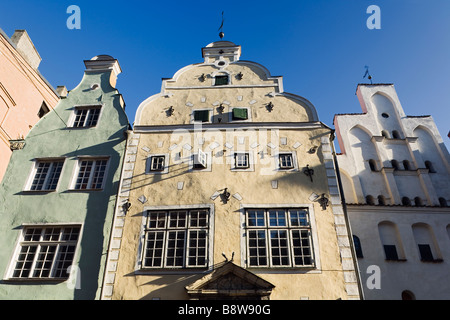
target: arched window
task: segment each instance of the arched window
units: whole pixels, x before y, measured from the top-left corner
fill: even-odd
[[[391,160],[391,164],[394,169],[395,170],[399,170],[399,165],[397,160]]]
[[[376,164],[375,160],[371,159],[369,160],[369,164],[371,171],[377,171]]]
[[[358,237],[355,235],[353,235],[353,238],[354,246],[357,258],[363,258],[363,255],[361,243],[359,237]]]
[[[378,224],[378,229],[381,242],[383,246],[384,251],[386,260],[405,260],[404,252],[399,232],[396,225],[389,221],[383,221]]]
[[[429,173],[436,173],[436,172],[431,162],[432,161],[427,161],[429,160],[425,161],[425,166],[429,171]]]
[[[419,197],[415,197],[414,200],[415,206],[423,206],[423,203],[421,198]]]
[[[403,165],[405,170],[412,170],[410,163],[408,160],[403,160]]]
[[[397,130],[393,130],[392,133],[393,140],[394,139],[401,139],[400,136],[399,132]]]
[[[388,131],[384,130],[382,130],[381,134],[384,138],[389,139],[389,135]]]
[[[416,223],[412,225],[413,234],[417,245],[421,261],[426,262],[432,262],[437,260],[439,261],[440,252],[439,252],[433,232],[431,228],[428,224],[422,223]]]
[[[402,300],[416,300],[415,296],[412,292],[408,290],[404,290],[401,295]]]
[[[402,197],[402,204],[406,206],[411,206],[411,202],[409,198],[407,197]]]
[[[384,196],[383,195],[379,195],[378,198],[378,205],[386,205],[386,200]]]
[[[373,196],[369,195],[367,195],[366,198],[366,203],[369,205],[375,205],[375,201]]]
[[[447,207],[447,200],[445,198],[441,197],[439,199],[440,206],[443,207]]]

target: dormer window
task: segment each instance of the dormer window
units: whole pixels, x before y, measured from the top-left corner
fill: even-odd
[[[74,113],[75,114],[73,122],[72,127],[79,128],[85,128],[94,127],[97,125],[99,118],[100,114],[101,106],[91,106],[89,107],[76,107]]]
[[[215,84],[216,86],[221,85],[228,85],[229,79],[228,75],[217,75],[215,78]]]

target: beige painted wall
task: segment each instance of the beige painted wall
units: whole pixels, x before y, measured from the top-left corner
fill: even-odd
[[[205,275],[184,269],[171,274],[166,270],[144,271],[137,268],[141,250],[145,210],[161,206],[182,206],[208,204],[214,207],[213,242],[212,264],[224,262],[223,252],[229,257],[235,252],[234,263],[246,269],[242,206],[256,205],[268,207],[293,205],[310,208],[316,268],[278,269],[247,269],[275,285],[270,299],[329,299],[348,298],[334,216],[331,205],[324,211],[317,202],[312,202],[309,198],[312,193],[330,195],[328,183],[331,169],[324,164],[322,141],[330,136],[330,130],[317,121],[317,115],[311,103],[302,97],[283,93],[281,77],[272,78],[264,67],[250,62],[238,62],[223,68],[231,74],[231,84],[219,87],[212,86],[212,79],[207,78],[203,83],[197,78],[203,74],[213,75],[219,68],[210,64],[191,65],[180,70],[172,79],[164,80],[161,94],[154,95],[142,103],[137,112],[133,137],[129,142],[121,193],[131,204],[130,210],[125,214],[118,207],[107,276],[108,296],[113,299],[189,299],[185,287]],[[206,124],[199,129],[190,123],[192,110],[211,108],[215,116],[220,116],[217,110],[218,103],[224,104],[226,113],[231,107],[248,107],[251,114],[251,122],[216,123]],[[246,150],[253,154],[254,162],[252,170],[244,172],[232,172],[231,152],[235,150]],[[153,154],[169,154],[170,160],[168,172],[164,174],[146,174],[146,160]],[[189,164],[192,154],[200,148],[211,155],[212,165],[209,171],[192,171]],[[279,151],[289,151],[295,154],[298,168],[285,172],[277,171],[275,162]],[[223,203],[219,197],[212,201],[211,195],[227,187],[232,196],[238,193],[240,197],[231,197],[229,202]],[[302,171],[307,165],[314,169],[313,183]],[[273,111],[269,112],[264,105],[271,102],[275,105]],[[171,105],[175,111],[172,116],[167,116],[166,111]],[[241,71],[244,78],[239,81],[234,77]],[[275,190],[272,186],[274,179],[279,184]],[[145,195],[146,204],[137,200]],[[312,147],[319,147],[315,152],[309,152]],[[182,191],[177,187],[181,181],[183,185]]]

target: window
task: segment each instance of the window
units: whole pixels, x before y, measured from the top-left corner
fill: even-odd
[[[151,159],[150,171],[163,171],[165,166],[165,156],[152,156]]]
[[[198,121],[203,122],[210,122],[210,118],[209,113],[210,115],[210,110],[194,110],[193,113],[193,121],[198,122]]]
[[[147,213],[147,219],[145,231],[145,240],[143,258],[142,264],[143,268],[207,268],[209,260],[209,235],[210,215],[208,209],[196,209],[192,210],[150,211]]]
[[[149,174],[163,174],[168,173],[169,158],[169,154],[151,154],[153,155],[149,155],[146,161],[146,173]]]
[[[68,268],[72,265],[79,236],[81,227],[77,225],[70,226],[41,226],[25,227],[22,233],[13,268],[11,272],[11,278],[31,279],[35,278],[44,279],[67,279],[69,275]]]
[[[248,109],[246,108],[233,108],[232,111],[232,120],[236,121],[237,120],[248,120]]]
[[[294,161],[292,153],[282,153],[280,154],[279,155],[279,169],[289,169],[294,168]]]
[[[30,185],[27,189],[31,191],[52,191],[56,190],[61,173],[64,162],[64,159],[60,159],[56,160],[40,160],[36,161],[34,170],[32,174],[33,178]]]
[[[404,160],[403,162],[404,170],[412,170],[412,168],[409,161],[408,160]]]
[[[429,173],[436,173],[436,170],[435,170],[433,165],[432,162],[427,160],[426,162],[425,160],[425,166],[429,171]]]
[[[421,198],[420,197],[416,197],[415,196],[414,201],[415,206],[423,206],[423,202]]]
[[[246,209],[246,223],[245,227],[247,246],[247,265],[250,267],[296,267],[313,266],[314,263],[309,216],[307,209],[300,208],[296,209]]]
[[[359,258],[363,258],[363,255],[361,243],[359,237],[358,237],[354,235],[353,234],[354,249],[355,247],[356,257]]]
[[[418,247],[421,258],[421,261],[427,261],[425,262],[434,261],[434,259],[432,253],[431,248],[429,244],[418,244]]]
[[[379,195],[378,198],[378,205],[386,205],[386,199],[383,195]]]
[[[389,139],[389,134],[386,130],[382,130],[381,133],[381,134],[384,138]]]
[[[411,200],[407,197],[402,197],[402,205],[409,206],[411,206]]]
[[[74,188],[76,190],[80,190],[101,189],[103,188],[108,160],[107,158],[97,159],[86,158],[79,160],[78,165],[79,166]]]
[[[393,140],[394,139],[401,139],[399,132],[397,130],[393,130],[392,133]]]
[[[208,159],[209,161],[208,153],[204,152],[203,151],[199,149],[197,153],[192,155],[192,159],[193,161],[192,165],[192,169],[196,170],[200,170],[207,169],[208,167]]]
[[[250,167],[249,160],[249,154],[247,153],[235,153],[234,156],[235,164],[235,168],[238,169],[245,169]]]
[[[371,205],[375,205],[375,201],[373,196],[369,195],[367,195],[366,198],[366,204]]]
[[[377,171],[376,164],[375,160],[371,159],[369,160],[369,164],[371,171],[377,172],[375,171]]]
[[[100,113],[101,107],[102,106],[93,106],[91,107],[76,107],[75,110],[75,117],[73,123],[73,127],[78,128],[80,128],[93,127],[97,125]]]
[[[228,75],[221,75],[219,76],[215,76],[215,85],[228,85],[228,79],[229,81]]]
[[[41,118],[49,112],[50,110],[46,104],[47,103],[43,102],[39,111],[38,112],[38,117]]]
[[[398,254],[397,253],[396,246],[394,245],[383,245],[385,253],[385,259],[388,260],[399,260]]]
[[[391,160],[391,164],[394,170],[399,170],[399,168],[398,161],[396,160]]]
[[[447,204],[447,200],[445,198],[441,197],[439,197],[439,200],[438,198],[440,205],[440,207],[445,207],[449,206]]]

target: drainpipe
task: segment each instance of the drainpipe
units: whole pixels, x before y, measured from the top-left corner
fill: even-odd
[[[335,134],[335,130],[328,127],[331,131],[330,132],[330,139],[332,150],[333,157],[337,179],[338,181],[338,185],[340,192],[341,201],[343,209],[350,246],[356,277],[360,296],[361,300],[364,300],[364,293],[362,285],[361,277],[356,255],[350,223],[348,216],[347,208],[344,194],[343,190],[341,177],[335,149],[334,144]]]

